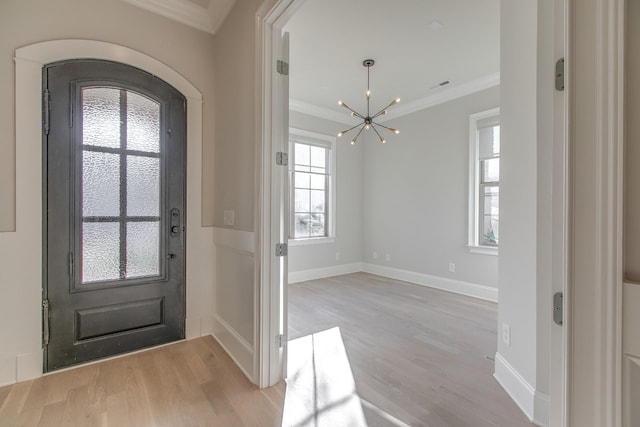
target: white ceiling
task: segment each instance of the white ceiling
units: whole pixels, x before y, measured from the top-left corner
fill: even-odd
[[[291,34],[290,49],[290,92],[292,108],[335,119],[342,118],[348,124],[350,117],[336,103],[341,99],[359,112],[365,107],[366,69],[362,64],[363,59],[372,58],[377,62],[371,69],[371,94],[372,109],[381,109],[397,96],[403,101],[393,109],[397,114],[404,114],[499,83],[499,0],[306,0],[284,28]],[[432,88],[445,80],[452,83],[442,88]]]

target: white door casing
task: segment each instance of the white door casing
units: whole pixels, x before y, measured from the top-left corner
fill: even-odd
[[[255,382],[261,387],[267,387],[275,384],[286,376],[286,358],[287,312],[286,308],[287,256],[277,256],[275,250],[277,244],[287,243],[289,230],[288,199],[288,167],[276,165],[276,153],[288,151],[289,74],[278,72],[278,61],[289,63],[289,48],[288,35],[283,34],[282,28],[304,0],[266,0],[258,12],[256,21],[257,25],[256,56],[258,65],[256,71],[257,87],[262,96],[256,103],[257,156],[257,187],[259,191],[256,219],[256,246],[259,252],[256,257],[257,266],[256,271],[256,296],[258,315],[256,321],[258,351],[255,356],[256,377]],[[281,342],[276,338],[282,335]]]

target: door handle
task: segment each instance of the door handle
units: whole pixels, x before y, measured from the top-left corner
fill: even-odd
[[[180,209],[174,208],[170,210],[170,235],[171,237],[175,237],[179,236],[181,229]]]

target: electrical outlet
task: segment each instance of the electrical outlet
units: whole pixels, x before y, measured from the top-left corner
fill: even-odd
[[[224,217],[223,221],[225,226],[233,226],[235,223],[235,211],[233,210],[224,210]]]
[[[503,343],[509,347],[511,347],[511,329],[509,324],[503,323]]]
[[[449,272],[454,273],[455,271],[455,263],[449,263]]]
[[[386,254],[385,258],[387,262],[389,262],[391,258],[390,254]]]
[[[378,258],[378,254],[377,251],[373,251],[372,255],[373,259],[377,259]]]

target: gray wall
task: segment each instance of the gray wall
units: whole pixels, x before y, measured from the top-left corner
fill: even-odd
[[[361,141],[364,146],[364,205],[363,260],[368,263],[493,287],[497,287],[498,256],[470,253],[467,247],[469,156],[469,115],[499,106],[499,87],[495,87],[393,120],[386,124],[401,129],[401,134],[388,136],[386,144],[382,144],[374,137]],[[448,272],[449,263],[455,263],[456,273]],[[379,254],[377,260],[373,256],[374,250]],[[386,254],[390,254],[390,261],[386,261]]]

